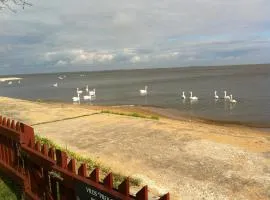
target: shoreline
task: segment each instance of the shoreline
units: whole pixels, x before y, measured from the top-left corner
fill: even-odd
[[[117,104],[107,105],[79,104],[75,104],[62,101],[52,100],[38,100],[40,99],[35,100],[21,99],[22,100],[44,103],[53,103],[69,105],[74,105],[95,109],[106,109],[108,108],[121,111],[121,110],[133,112],[138,112],[142,114],[156,115],[156,116],[169,119],[185,121],[190,121],[190,120],[198,122],[212,125],[231,126],[239,126],[249,128],[253,128],[257,130],[259,130],[263,132],[269,132],[270,134],[270,124],[262,123],[251,122],[231,121],[227,120],[213,119],[205,117],[190,115],[186,113],[179,110],[173,108],[169,108],[158,106],[132,105],[134,104],[126,105],[121,105]]]
[[[270,129],[270,122],[269,124],[259,123],[245,122],[237,121],[221,120],[217,119],[213,119],[205,117],[191,115],[184,113],[179,110],[171,108],[158,107],[152,106],[145,106],[147,107],[142,106],[138,106],[138,107],[151,110],[155,113],[160,113],[161,116],[171,119],[187,120],[188,117],[191,120],[201,122],[208,124],[225,125],[234,125],[247,127],[254,128],[261,128]],[[174,116],[173,112],[177,112],[176,116],[175,114]],[[169,110],[167,113],[166,110]]]
[[[83,117],[93,113],[102,114],[106,114],[114,116],[117,118],[121,119],[121,116],[126,117],[134,118],[138,118],[138,120],[151,120],[150,117],[158,117],[158,120],[153,120],[161,123],[166,122],[180,125],[184,124],[189,126],[196,131],[196,127],[204,127],[207,129],[209,128],[227,130],[226,134],[231,135],[231,130],[238,130],[240,135],[246,135],[243,137],[250,137],[263,136],[269,138],[270,134],[269,135],[270,131],[261,130],[260,128],[252,127],[246,125],[233,123],[216,122],[215,120],[203,120],[193,116],[188,116],[184,114],[180,115],[178,110],[162,108],[160,107],[134,106],[127,105],[121,106],[112,106],[80,104],[74,104],[66,102],[56,101],[38,101],[19,99],[4,97],[0,97],[0,105],[2,100],[6,100],[8,104],[12,104],[15,106],[22,104],[22,105],[26,104],[27,107],[31,105],[41,107],[39,108],[46,107],[50,110],[61,109],[66,110],[66,109],[74,111],[68,115],[68,118],[63,118],[54,120],[53,118],[47,118],[52,115],[50,112],[44,115],[47,117],[41,116],[44,114],[38,114],[40,118],[33,119],[33,116],[27,117],[23,116],[22,119],[26,119],[28,121],[21,121],[29,124],[30,126],[38,124],[51,124],[55,122],[64,120],[68,119],[79,118],[83,118]],[[29,123],[28,119],[32,119],[38,122]],[[133,114],[138,114],[143,116],[141,117],[134,117]],[[13,107],[8,111],[15,112]],[[178,113],[175,114],[171,111],[175,111]],[[26,112],[32,115],[30,111]],[[110,111],[107,113],[102,111]],[[211,132],[208,133],[212,136]],[[33,114],[36,112],[35,110]],[[222,141],[219,142],[223,143]]]

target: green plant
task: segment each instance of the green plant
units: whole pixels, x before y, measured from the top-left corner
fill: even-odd
[[[67,153],[68,157],[71,158],[75,159],[77,162],[84,163],[87,165],[87,169],[90,171],[96,168],[99,168],[101,173],[101,178],[104,178],[111,170],[111,168],[104,166],[100,163],[88,157],[84,157],[67,149],[60,146],[56,144],[52,141],[46,138],[42,137],[38,135],[35,135],[35,140],[40,142],[41,144],[45,144],[49,146]],[[126,177],[118,173],[113,173],[114,184],[114,188],[115,186],[117,189],[118,186]],[[135,186],[139,186],[141,184],[141,180],[136,178],[132,178],[131,176],[130,181],[131,185]]]
[[[159,117],[157,116],[149,116],[140,114],[135,112],[131,113],[113,112],[115,111],[106,110],[102,110],[100,113],[114,114],[119,115],[129,116],[134,117],[145,118],[150,119],[159,120]]]
[[[159,120],[159,117],[157,116],[151,116],[151,119]]]
[[[20,198],[22,195],[21,190],[19,186],[15,184],[14,183],[14,182],[1,172],[0,173],[0,199],[3,200],[13,200],[22,199]]]

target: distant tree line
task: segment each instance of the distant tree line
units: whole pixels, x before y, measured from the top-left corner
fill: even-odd
[[[21,7],[23,9],[28,6],[32,6],[33,5],[29,2],[25,0],[0,0],[0,10],[7,9],[13,12],[17,12],[16,11],[14,7]]]

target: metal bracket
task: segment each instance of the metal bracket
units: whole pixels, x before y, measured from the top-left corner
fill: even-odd
[[[58,173],[54,171],[50,171],[49,170],[48,175],[61,181],[65,180],[63,179],[65,178],[61,177],[62,176]]]

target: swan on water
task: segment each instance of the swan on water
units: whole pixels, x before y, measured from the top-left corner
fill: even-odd
[[[231,103],[235,103],[238,102],[234,99],[233,98],[231,93],[230,97],[230,101]]]
[[[73,102],[79,102],[80,104],[80,95],[81,94],[77,93],[77,97],[75,96],[72,98]]]
[[[214,91],[214,98],[217,99],[220,97],[217,95],[217,91]]]
[[[226,100],[230,100],[230,96],[227,96],[227,91],[224,91],[224,99]]]
[[[145,89],[141,89],[140,92],[141,95],[146,95],[147,94],[147,90],[148,86],[145,86]]]
[[[182,96],[182,99],[186,99],[185,92],[183,90],[182,94],[181,98]]]
[[[95,91],[95,87],[94,89],[89,91],[89,95],[92,96],[96,96]]]
[[[79,88],[77,88],[77,92],[78,94],[82,94],[82,90],[79,90]]]
[[[92,95],[90,95],[90,91],[89,90],[89,95],[85,95],[83,98],[85,99],[83,100],[91,100],[92,99]]]
[[[192,96],[192,91],[190,91],[190,98],[189,96],[190,100],[198,100],[198,97],[194,96]]]
[[[53,84],[53,87],[58,87],[58,83],[54,83],[56,84]]]
[[[89,90],[88,85],[86,85],[86,89],[85,89],[87,93]]]
[[[8,85],[11,85],[12,83],[12,81],[10,81],[9,80]]]

